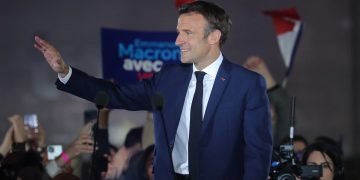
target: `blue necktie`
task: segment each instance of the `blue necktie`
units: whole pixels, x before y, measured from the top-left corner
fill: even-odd
[[[196,85],[196,87],[194,95],[192,102],[190,116],[190,129],[188,147],[189,172],[192,180],[196,180],[198,176],[199,172],[199,146],[201,129],[202,119],[202,110],[203,88],[203,80],[204,76],[206,73],[202,71],[196,71],[195,74],[197,80]]]

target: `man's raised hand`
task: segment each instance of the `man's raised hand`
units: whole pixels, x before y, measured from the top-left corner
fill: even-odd
[[[61,77],[65,77],[68,73],[69,71],[69,67],[70,66],[66,65],[59,52],[56,48],[49,43],[42,39],[38,36],[35,36],[35,40],[34,47],[40,51],[43,55],[48,63],[52,69],[54,71],[59,74],[60,74]]]

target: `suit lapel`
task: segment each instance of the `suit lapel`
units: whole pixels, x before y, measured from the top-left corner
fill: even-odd
[[[219,68],[210,96],[205,113],[203,121],[202,130],[202,134],[204,133],[212,119],[213,115],[215,112],[220,100],[229,81],[231,76],[230,75],[231,64],[224,58],[223,62]]]

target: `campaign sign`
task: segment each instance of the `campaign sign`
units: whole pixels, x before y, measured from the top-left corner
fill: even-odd
[[[126,83],[133,82],[152,77],[154,73],[159,71],[164,64],[180,63],[180,53],[179,49],[175,44],[177,33],[175,32],[165,32],[143,31],[139,31],[121,30],[104,28],[101,30],[102,46],[103,79],[113,79],[119,83]]]

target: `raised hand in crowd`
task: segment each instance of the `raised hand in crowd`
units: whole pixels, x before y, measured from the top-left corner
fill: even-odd
[[[10,152],[13,142],[13,138],[12,138],[14,130],[15,129],[11,126],[7,131],[3,140],[0,146],[0,156],[4,157]]]
[[[18,115],[19,114],[14,114],[8,118],[14,129],[14,143],[25,143],[27,139],[26,131],[25,130],[24,120],[23,120],[22,116]]]
[[[114,179],[120,177],[120,176],[124,170],[128,167],[128,163],[130,159],[131,155],[131,151],[130,151],[124,146],[122,146],[116,153],[112,152],[111,151],[110,155],[107,155],[108,159],[108,163],[107,172],[103,173],[103,178],[106,179]]]
[[[69,66],[65,64],[65,63],[59,52],[56,48],[46,41],[41,38],[37,36],[35,36],[35,42],[34,47],[40,51],[43,55],[48,63],[52,69],[54,71],[60,75],[61,77],[65,77],[69,70]]]
[[[93,151],[93,145],[94,141],[93,141],[91,133],[91,129],[94,124],[94,122],[89,122],[82,128],[79,135],[78,136],[66,149],[55,161],[49,161],[46,167],[47,172],[51,177],[55,177],[57,175],[62,172],[70,172],[72,171],[68,169],[72,169],[67,165],[70,165],[70,161],[75,158],[82,154],[87,153],[92,153]]]
[[[124,178],[126,179],[125,175],[128,170],[132,158],[138,153],[142,150],[142,144],[141,139],[143,131],[143,127],[136,127],[136,128],[129,129],[131,130],[127,133],[125,140],[124,145],[120,147],[120,148],[115,154],[111,154],[108,158],[108,163],[107,172],[102,174],[104,179],[114,179],[118,178],[122,179]]]
[[[91,129],[94,124],[94,122],[91,122],[87,124],[81,129],[79,136],[66,148],[65,152],[68,156],[70,160],[73,159],[81,154],[86,153],[92,153],[93,151],[93,144],[94,142],[91,133]],[[60,167],[64,163],[60,157]]]
[[[270,89],[276,85],[276,81],[275,80],[271,74],[268,68],[264,62],[260,57],[256,56],[252,56],[248,57],[243,65],[246,68],[260,74],[265,78],[267,89]]]

